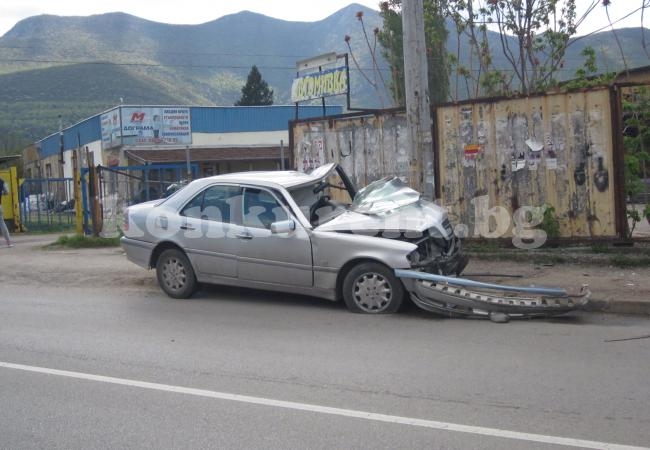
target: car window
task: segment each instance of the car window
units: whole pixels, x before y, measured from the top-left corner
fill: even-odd
[[[194,218],[201,218],[201,212],[203,199],[204,191],[202,191],[191,199],[183,208],[180,213],[181,215]]]
[[[278,202],[274,196],[269,192],[264,190],[253,188],[246,188],[244,192],[244,202],[243,206],[244,220],[244,225],[257,228],[263,228],[270,229],[273,222],[283,221],[289,218],[284,208]]]
[[[227,223],[236,222],[234,211],[236,211],[236,202],[240,201],[241,197],[241,188],[237,186],[221,185],[215,185],[205,190],[203,202],[201,218],[208,220],[212,220]]]
[[[236,217],[237,206],[241,199],[241,188],[237,186],[223,185],[213,185],[201,192],[191,199],[181,211],[181,215],[226,223],[237,222]]]

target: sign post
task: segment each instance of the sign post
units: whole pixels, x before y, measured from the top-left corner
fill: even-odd
[[[349,100],[349,70],[347,64],[347,54],[341,55],[332,52],[296,62],[297,74],[292,83],[291,96],[292,102],[296,103],[296,119],[298,119],[298,103],[311,100],[321,99],[323,107],[323,116],[326,116],[326,111],[325,98],[331,96],[347,94]],[[344,62],[341,66],[339,60],[344,57]]]

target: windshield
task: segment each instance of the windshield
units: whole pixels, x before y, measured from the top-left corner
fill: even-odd
[[[310,184],[296,187],[289,190],[290,194],[304,216],[313,226],[317,226],[329,221],[346,211],[352,200],[351,195],[339,173],[331,170],[322,171],[323,178]]]
[[[420,193],[412,189],[400,179],[396,177],[387,177],[374,182],[359,191],[351,205],[353,211],[365,214],[378,214],[384,212],[417,202],[420,198]]]

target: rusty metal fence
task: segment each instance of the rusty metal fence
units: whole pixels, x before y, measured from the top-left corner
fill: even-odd
[[[188,180],[187,165],[183,164],[153,165],[112,167],[98,166],[94,169],[82,169],[81,178],[83,204],[84,230],[88,233],[98,234],[104,237],[113,237],[119,235],[122,222],[124,209],[130,205],[163,198],[171,194]],[[192,179],[197,176],[199,168],[196,163],[190,166]]]
[[[507,99],[483,99],[435,107],[433,124],[436,197],[438,202],[447,208],[454,222],[465,226],[464,233],[472,237],[497,234],[507,237],[517,232],[518,211],[549,210],[559,227],[559,236],[567,238],[615,237],[624,235],[626,226],[624,200],[620,199],[624,182],[623,167],[620,100],[610,88],[595,88],[590,90]],[[306,171],[328,162],[339,163],[359,187],[385,176],[394,175],[423,193],[430,167],[424,167],[425,159],[408,146],[405,111],[384,111],[323,119],[293,121],[290,125],[290,146],[293,153],[293,165],[297,170]],[[497,212],[508,220],[500,220],[501,226],[495,228],[490,222]]]
[[[56,232],[74,232],[76,228],[76,209],[80,207],[84,234],[96,234],[106,237],[117,236],[120,232],[124,208],[130,205],[166,197],[188,180],[187,167],[184,163],[175,165],[149,165],[143,166],[82,168],[80,172],[80,205],[75,203],[75,178],[36,178],[20,180],[18,202],[19,222],[23,231]],[[199,168],[196,163],[190,166],[191,178],[196,178]]]

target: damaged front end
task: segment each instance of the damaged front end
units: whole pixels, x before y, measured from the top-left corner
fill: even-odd
[[[397,177],[388,177],[372,183],[358,193],[351,206],[351,211],[380,219],[379,225],[364,224],[365,229],[374,232],[378,236],[402,240],[417,246],[408,256],[409,263],[413,269],[445,275],[460,275],[467,264],[469,258],[462,252],[460,239],[456,235],[445,210],[433,203],[421,199],[421,194],[410,188]]]
[[[398,270],[394,272],[402,281],[415,304],[428,311],[454,317],[488,318],[496,322],[506,322],[511,318],[548,317],[566,313],[570,311],[582,308],[588,303],[590,292],[587,285],[583,285],[579,293],[575,295],[568,294],[566,290],[558,288],[512,286],[480,282],[472,280],[428,273],[412,270]]]
[[[436,227],[432,227],[425,231],[421,237],[413,239],[404,239],[418,246],[413,252],[411,252],[407,257],[413,269],[425,272],[446,275],[460,275],[468,263],[469,258],[462,250],[461,240],[454,233],[450,222],[446,217],[442,222],[440,229]]]

